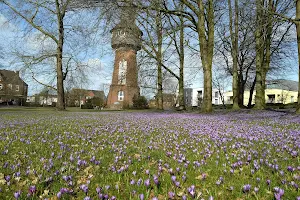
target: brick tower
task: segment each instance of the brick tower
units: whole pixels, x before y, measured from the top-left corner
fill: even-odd
[[[132,107],[133,103],[132,102],[134,95],[139,95],[139,93],[137,67],[136,55],[137,51],[141,49],[141,39],[142,33],[135,23],[135,12],[133,7],[127,6],[122,9],[121,18],[120,22],[111,30],[112,36],[112,47],[115,51],[114,67],[111,86],[109,91],[107,103],[108,108],[115,109],[121,109],[125,108]]]

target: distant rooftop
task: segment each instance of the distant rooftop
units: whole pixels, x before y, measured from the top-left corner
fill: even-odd
[[[273,80],[267,81],[266,86],[267,89],[279,89],[293,91],[298,91],[298,82],[296,81],[280,79],[276,79],[278,80]]]

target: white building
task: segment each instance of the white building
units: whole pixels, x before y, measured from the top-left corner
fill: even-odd
[[[54,104],[52,103],[57,103],[57,95],[40,96],[35,95],[33,96],[28,96],[26,102],[32,104],[37,104],[45,106],[51,106]]]
[[[277,79],[279,80],[268,81],[266,82],[265,97],[265,102],[268,103],[279,103],[286,104],[293,103],[297,102],[298,90],[298,82],[289,80]],[[228,91],[224,93],[225,104],[233,104],[233,93],[232,91]],[[250,91],[245,89],[244,94],[244,106],[248,105],[250,95]],[[251,105],[255,104],[256,89],[255,91],[254,89],[252,96],[252,100]]]
[[[186,106],[191,106],[196,107],[200,106],[203,100],[204,94],[204,88],[188,88],[184,89],[185,100]],[[216,89],[212,89],[212,104],[217,105],[218,105],[222,104],[222,100],[221,95],[223,95],[223,91],[220,92],[220,91]]]

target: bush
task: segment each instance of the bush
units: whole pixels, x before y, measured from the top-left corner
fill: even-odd
[[[147,99],[143,96],[138,96],[134,95],[133,100],[133,108],[144,109],[148,108],[148,103]]]
[[[81,106],[81,109],[93,109],[93,105],[91,99],[88,99],[85,104]]]
[[[91,100],[92,105],[95,107],[97,106],[101,108],[102,107],[104,107],[104,102],[103,98],[97,97],[93,97]]]

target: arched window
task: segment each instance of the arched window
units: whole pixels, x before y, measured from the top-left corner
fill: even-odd
[[[118,94],[118,101],[123,101],[124,99],[124,91],[119,91]]]
[[[119,62],[119,69],[118,80],[118,84],[125,85],[126,83],[126,78],[127,66],[127,62],[124,58],[123,60]]]

